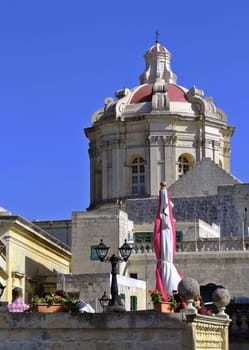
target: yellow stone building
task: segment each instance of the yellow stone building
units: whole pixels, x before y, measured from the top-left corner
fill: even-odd
[[[65,244],[50,235],[39,227],[23,218],[24,217],[10,215],[10,213],[2,209],[0,213],[0,281],[6,287],[2,296],[1,301],[11,302],[13,287],[22,287],[25,301],[30,303],[33,295],[39,292],[40,293],[51,291],[55,291],[58,277],[62,274],[66,274],[70,272],[71,260],[70,248]]]

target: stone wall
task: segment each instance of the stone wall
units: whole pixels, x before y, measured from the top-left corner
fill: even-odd
[[[69,246],[71,246],[71,220],[56,220],[42,221],[34,220],[33,223],[40,227],[51,235]]]
[[[175,265],[180,272],[185,276],[194,278],[203,286],[210,283],[214,283],[218,285],[222,285],[229,290],[232,297],[237,296],[249,296],[249,290],[248,280],[249,270],[249,250],[242,251],[236,251],[231,250],[227,251],[205,251],[183,252],[176,252]],[[143,254],[132,254],[130,260],[127,271],[128,275],[130,272],[138,274],[138,278],[147,281],[147,289],[154,289],[156,283],[155,280],[155,276],[156,262],[155,253],[146,252]],[[149,296],[147,292],[147,303],[149,300]]]
[[[185,276],[191,277],[195,279],[203,286],[210,283],[214,283],[218,285],[222,285],[229,290],[231,297],[236,296],[249,296],[249,290],[248,280],[249,270],[249,250],[245,251],[219,251],[213,252],[209,251],[189,253],[177,253],[176,256],[175,263],[177,267],[183,274]]]
[[[218,165],[214,163],[214,161],[209,158],[205,158],[200,161],[197,161],[192,169],[190,169],[181,177],[170,186],[169,190],[172,197],[188,197],[209,196],[217,194],[217,189],[219,186],[228,185],[240,184],[240,181],[233,176],[227,168],[228,172]]]
[[[88,313],[73,315],[66,313],[43,314],[39,313],[11,313],[1,310],[0,319],[0,350],[79,350],[83,349],[94,350],[155,350],[159,349],[176,350],[213,349],[228,350],[228,330],[229,320],[206,316],[196,316],[173,313],[161,313],[152,311],[130,312],[121,312],[93,314]]]
[[[131,231],[131,224],[126,213],[122,211],[121,212],[118,207],[116,207],[105,210],[94,210],[86,212],[73,212],[72,221],[72,243],[71,247],[72,259],[72,274],[90,273],[104,273],[110,271],[110,264],[101,263],[99,260],[92,257],[93,247],[99,245],[101,238],[106,245],[106,246],[110,247],[108,254],[110,256],[113,254],[119,254],[118,249],[124,242],[128,235],[128,232]],[[118,268],[121,274],[126,264],[124,263],[118,265]]]
[[[57,289],[66,290],[73,298],[78,299],[82,299],[89,304],[98,312],[102,311],[102,307],[100,305],[99,300],[103,295],[106,291],[107,296],[110,297],[110,292],[111,280],[112,278],[110,273],[100,273],[98,274],[84,274],[72,275],[68,274],[63,276],[63,279],[57,282]],[[124,299],[123,302],[127,311],[131,311],[131,298],[132,296],[137,298],[137,309],[142,310],[146,309],[146,300],[145,296],[147,293],[146,286],[146,282],[140,280],[119,275],[117,275],[118,293],[123,295]]]
[[[219,186],[216,195],[209,196],[187,197],[171,197],[174,204],[173,212],[177,223],[191,222],[200,219],[210,224],[214,223],[221,226],[221,236],[226,238],[241,237],[244,228],[244,235],[249,237],[248,224],[249,226],[249,184],[235,184],[237,185]],[[130,199],[123,203],[122,208],[128,215],[128,219],[133,221],[136,230],[153,230],[153,227],[157,209],[158,201],[157,197],[152,198]],[[104,227],[108,226],[108,219],[111,226],[112,219],[107,215],[103,216],[104,211],[92,211],[88,212],[79,212],[73,213],[74,234],[79,235],[81,240],[91,239],[91,244],[99,239],[95,234],[90,234],[94,227],[95,220],[89,220],[89,216],[93,217],[95,213],[103,218],[97,231],[102,233]],[[67,230],[67,239],[71,241],[71,226],[68,220],[64,220],[64,230]],[[37,221],[36,224],[47,230],[51,234],[53,234],[52,225]],[[117,207],[112,216],[117,216]],[[110,215],[110,208],[108,212]]]
[[[221,226],[221,236],[226,238],[237,237],[242,237],[243,231],[245,236],[248,236],[249,212],[249,184],[237,184],[230,186],[218,186],[218,195],[192,197],[174,198],[172,195],[172,201],[174,204],[173,212],[176,222],[192,221],[200,219],[210,224],[214,223]],[[149,223],[152,229],[156,215],[158,199],[156,198],[146,198],[142,199],[127,200],[125,210],[128,214],[129,219],[133,221],[135,226],[140,226],[140,230],[144,224],[147,228]]]

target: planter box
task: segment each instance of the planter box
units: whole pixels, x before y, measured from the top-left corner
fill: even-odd
[[[174,310],[171,303],[169,302],[159,302],[161,303],[156,303],[152,304],[154,305],[154,310],[157,311],[167,313],[173,312]]]
[[[64,311],[64,305],[62,304],[39,304],[37,305],[36,306],[36,311],[38,312],[45,313],[60,312]]]

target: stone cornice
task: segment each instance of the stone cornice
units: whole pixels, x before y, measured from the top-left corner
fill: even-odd
[[[46,245],[53,246],[54,249],[62,251],[64,255],[68,255],[69,258],[71,256],[70,247],[65,244],[49,234],[38,226],[28,221],[20,216],[1,216],[0,219],[0,224],[4,225],[7,224],[9,230],[13,225],[16,226],[19,231],[22,230],[22,232],[27,234],[28,236],[32,235],[34,236],[36,240],[43,241]],[[10,224],[12,225],[10,227],[9,224]]]

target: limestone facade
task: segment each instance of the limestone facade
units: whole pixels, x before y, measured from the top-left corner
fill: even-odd
[[[0,219],[0,239],[1,245],[0,256],[1,254],[0,279],[1,283],[6,286],[1,301],[6,301],[11,302],[12,296],[12,289],[15,287],[21,287],[23,290],[25,301],[31,304],[31,300],[35,293],[50,292],[54,292],[57,284],[57,273],[69,273],[71,268],[71,254],[68,246],[51,236],[40,228],[21,217],[9,215],[5,216],[1,214]]]
[[[243,241],[239,238],[233,240],[229,237],[228,241],[223,238],[214,240],[183,241],[183,243],[179,245],[175,262],[177,268],[186,276],[193,277],[203,286],[209,283],[221,284],[230,291],[232,296],[249,295],[248,283],[245,277],[249,273],[248,269],[249,253],[249,238],[245,238],[243,247]],[[119,220],[122,218],[128,220],[127,214],[119,210],[119,208],[114,208],[109,211],[109,215],[103,210],[94,210],[84,213],[78,212],[74,213],[73,235],[72,242],[77,242],[72,247],[72,265],[73,273],[77,274],[88,273],[108,273],[112,270],[110,264],[101,263],[99,260],[91,260],[91,248],[94,242],[99,242],[96,237],[100,231],[102,235],[98,237],[103,239],[106,245],[110,246],[110,253],[114,252],[117,253],[117,248],[122,244],[123,240],[118,241]],[[147,303],[146,308],[150,308],[148,289],[154,289],[155,283],[155,276],[156,258],[153,249],[153,242],[147,242],[149,249],[141,250],[138,243],[131,241],[129,242],[134,248],[132,254],[127,263],[121,263],[119,272],[121,276],[129,277],[134,276],[141,281],[146,281],[147,284],[144,290],[137,289],[133,295],[142,297]],[[135,222],[141,223],[134,226],[134,236],[137,229],[141,230],[145,225],[148,231],[153,231],[154,216],[156,208],[156,200],[151,199],[141,200],[131,200],[126,202],[126,209],[133,218]],[[98,298],[104,293],[103,286],[96,284]],[[124,226],[123,237],[127,238],[129,230],[128,221]],[[91,298],[91,294],[85,288],[85,293],[81,296]],[[176,223],[178,228],[180,224],[186,229],[186,221]],[[189,211],[193,212],[193,207],[189,206]],[[192,222],[192,230],[194,230],[194,222]],[[231,222],[235,219],[232,215]],[[231,274],[236,277],[231,279]],[[125,289],[124,294],[129,293]],[[126,305],[130,310],[130,304]],[[140,248],[135,250],[136,245]],[[129,207],[131,201],[133,205]],[[132,284],[132,279],[128,282]],[[67,288],[71,285],[67,283]]]
[[[128,219],[128,215],[117,207],[102,209],[85,212],[74,212],[72,220],[72,244],[71,248],[72,256],[72,277],[65,275],[66,287],[67,292],[71,292],[71,289],[78,291],[81,298],[86,299],[89,303],[93,303],[102,296],[105,291],[110,296],[111,277],[110,274],[112,267],[110,263],[100,262],[96,255],[94,248],[99,244],[101,239],[109,248],[108,258],[113,254],[120,257],[118,249],[133,231],[133,223]],[[126,309],[131,310],[131,297],[136,298],[136,308],[141,309],[146,309],[146,282],[139,279],[130,278],[130,274],[126,272],[129,265],[129,261],[126,263],[121,261],[118,265],[118,277],[119,294],[123,294]],[[99,275],[101,274],[107,274],[103,284]],[[93,280],[88,282],[84,274],[89,274],[88,278]],[[91,286],[89,292],[89,283]]]
[[[249,295],[246,277],[248,273],[247,265],[249,260],[248,251],[249,247],[248,226],[248,214],[245,210],[248,206],[249,184],[233,184],[235,185],[219,186],[216,190],[217,195],[190,197],[181,197],[172,198],[174,205],[174,213],[176,221],[176,229],[183,232],[183,240],[177,244],[176,265],[184,275],[196,278],[201,285],[212,283],[221,284],[229,290],[232,296]],[[98,244],[102,237],[106,245],[110,246],[110,253],[117,253],[117,248],[123,243],[125,238],[129,238],[134,250],[129,260],[127,264],[121,262],[119,273],[127,278],[131,276],[136,276],[138,280],[146,281],[147,285],[144,295],[144,300],[148,300],[146,308],[150,308],[148,290],[155,287],[155,270],[156,262],[152,241],[146,243],[134,241],[136,232],[148,232],[152,235],[157,206],[157,199],[151,198],[130,199],[123,203],[120,211],[120,206],[103,206],[99,209],[73,213],[72,224],[72,268],[73,274],[110,273],[112,266],[91,259],[91,250],[93,246]],[[220,225],[221,239],[211,240],[200,240],[197,217],[207,223]],[[96,282],[96,291],[92,295],[100,297],[104,291],[104,287]],[[95,302],[88,291],[87,282],[84,291],[81,295],[82,299],[89,297],[88,301]],[[105,287],[106,292],[111,279],[109,274]],[[128,291],[123,291],[129,300]],[[148,249],[141,249],[144,245],[148,245]],[[82,290],[74,285],[74,289]],[[231,274],[237,277],[231,279]],[[133,294],[138,295],[139,290]],[[219,173],[221,168],[217,168]],[[126,306],[130,310],[130,305]]]
[[[110,268],[109,264],[100,263],[95,254],[94,247],[99,244],[101,239],[109,248],[109,255],[115,254],[118,255],[118,248],[123,244],[125,239],[127,239],[129,232],[132,232],[133,228],[133,223],[128,219],[128,215],[123,211],[119,210],[119,208],[111,208],[107,209],[103,209],[84,212],[73,212],[72,219],[72,243],[71,247],[72,257],[72,274],[87,273],[100,273],[110,272]],[[121,275],[125,267],[123,263],[119,264]]]
[[[146,67],[140,78],[140,85],[130,89],[126,88],[116,91],[116,99],[106,98],[103,107],[92,115],[90,127],[84,130],[89,142],[90,176],[90,206],[86,212],[74,212],[72,216],[72,274],[107,273],[111,270],[109,266],[93,259],[93,249],[102,237],[106,245],[110,246],[110,252],[115,252],[126,238],[136,245],[136,233],[148,234],[147,241],[140,244],[144,248],[134,252],[127,264],[120,264],[119,275],[127,277],[134,276],[147,282],[149,288],[154,288],[155,283],[154,279],[155,259],[151,240],[157,207],[157,199],[161,180],[166,180],[171,198],[174,203],[174,216],[176,220],[176,229],[183,232],[182,242],[190,240],[189,247],[196,238],[199,228],[197,223],[202,220],[207,227],[219,227],[220,239],[237,239],[237,251],[241,239],[243,249],[244,241],[248,234],[249,184],[243,184],[230,173],[230,140],[235,129],[228,124],[226,115],[221,109],[217,108],[211,97],[205,97],[202,91],[195,88],[186,89],[176,83],[176,76],[171,69],[171,53],[157,42],[145,54]],[[202,274],[198,274],[196,270],[198,263],[203,264],[203,271],[209,268],[207,283],[216,282],[228,288],[232,295],[249,293],[245,283],[247,252],[243,250],[235,259],[232,253],[222,260],[219,250],[219,242],[215,242],[217,252],[209,256],[209,266],[206,262],[206,249],[202,251],[179,247],[177,255],[177,264],[189,277],[195,277],[200,283],[204,283]],[[240,285],[225,278],[227,258],[239,265],[228,264],[234,273],[241,272],[244,279]],[[221,282],[217,273],[217,260],[220,264]],[[188,254],[190,265],[183,258],[184,254]]]

